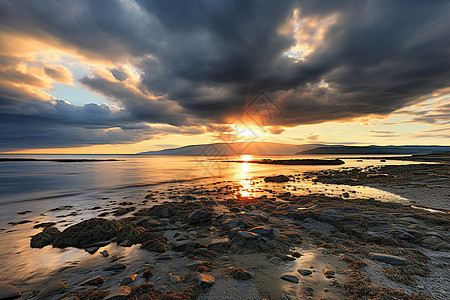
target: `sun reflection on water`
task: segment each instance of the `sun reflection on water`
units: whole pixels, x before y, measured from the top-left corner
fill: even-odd
[[[241,169],[238,175],[240,180],[240,183],[241,187],[240,187],[238,192],[241,198],[246,198],[248,199],[253,197],[253,192],[252,188],[253,184],[252,180],[249,177],[250,165],[251,164],[247,162],[250,161],[252,157],[251,155],[242,155],[241,160],[243,161],[241,164]]]

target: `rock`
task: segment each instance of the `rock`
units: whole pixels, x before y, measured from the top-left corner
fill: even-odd
[[[197,272],[195,273],[194,274],[194,280],[201,288],[205,288],[209,287],[215,283],[215,278],[212,276],[208,274],[205,274]]]
[[[182,241],[177,242],[173,245],[173,249],[178,251],[182,251],[189,247],[196,248],[200,245],[198,242],[191,240],[184,240]]]
[[[286,274],[283,274],[280,278],[286,281],[291,282],[297,284],[299,282],[299,278],[296,275],[288,273],[284,273]]]
[[[333,278],[335,274],[335,271],[330,269],[325,269],[324,268],[323,273],[327,278]]]
[[[281,258],[277,257],[273,257],[268,260],[271,264],[277,265],[280,265],[282,261]]]
[[[150,208],[146,209],[139,210],[138,212],[134,213],[134,215],[139,216],[156,216],[162,218],[169,218],[175,215],[177,210],[174,204],[162,204],[160,205],[156,205]]]
[[[52,244],[52,243],[55,238],[60,232],[57,228],[53,227],[44,227],[43,231],[37,234],[31,238],[30,246],[33,248],[42,248],[48,245]]]
[[[107,267],[102,270],[107,271],[114,271],[121,270],[127,268],[127,265],[123,263],[115,263],[114,265]]]
[[[406,259],[401,257],[387,254],[377,253],[372,253],[370,254],[373,259],[376,260],[393,265],[405,265],[409,262]]]
[[[203,265],[204,263],[202,261],[198,260],[194,260],[194,261],[184,266],[191,270],[194,270],[198,268],[196,267]]]
[[[188,221],[190,224],[194,224],[206,221],[209,221],[211,218],[211,213],[208,211],[204,209],[200,209],[194,211],[188,215]]]
[[[133,283],[137,276],[137,274],[133,274],[128,276],[127,276],[120,281],[120,285],[128,285],[132,283]]]
[[[91,247],[84,249],[84,250],[90,254],[94,254],[100,247]]]
[[[67,287],[66,282],[61,281],[57,281],[50,284],[43,288],[37,295],[34,299],[39,300],[44,299],[48,299],[55,295],[64,293],[66,291]]]
[[[290,180],[289,177],[283,175],[279,175],[277,176],[273,176],[265,177],[264,181],[267,182],[274,182],[279,183],[288,182]]]
[[[20,298],[22,294],[20,290],[16,287],[12,285],[1,285],[0,288],[0,300],[7,300]]]
[[[95,286],[100,285],[106,280],[101,276],[97,276],[86,280],[79,284],[82,285],[88,285]]]
[[[67,228],[56,236],[53,242],[53,246],[62,248],[71,246],[81,248],[87,247],[94,243],[111,239],[116,236],[121,226],[119,222],[100,218],[93,218],[74,225]]]
[[[138,226],[134,227],[130,225],[126,225],[120,229],[117,235],[117,240],[119,243],[125,241],[129,241],[129,243],[134,244],[140,242],[140,239],[143,234],[147,232],[147,231],[148,230],[141,226]]]
[[[229,267],[228,270],[228,272],[234,279],[242,281],[248,280],[253,278],[253,276],[247,271],[241,267]]]
[[[156,260],[167,260],[172,259],[172,256],[170,254],[166,253],[163,253],[155,257]]]
[[[127,286],[121,286],[113,288],[112,288],[105,298],[103,299],[106,300],[126,300],[130,294],[132,290],[132,288]]]
[[[231,244],[227,236],[223,238],[213,239],[208,243],[208,248],[214,250],[218,251],[219,250],[224,250],[230,248]]]
[[[142,275],[142,277],[146,279],[147,280],[152,277],[154,273],[153,270],[149,269],[148,269],[144,271]]]
[[[56,223],[54,222],[43,222],[45,223],[40,223],[33,226],[33,228],[45,228],[50,227],[56,225]]]
[[[101,255],[105,257],[108,257],[109,255],[108,251],[107,250],[103,250],[105,251],[100,252]]]
[[[309,286],[307,286],[306,291],[310,293],[313,293],[315,290],[313,287]]]
[[[145,249],[149,251],[160,252],[164,252],[167,250],[167,246],[165,243],[165,239],[163,238],[154,238],[156,239],[149,240],[143,243],[142,242],[141,248]]]
[[[240,239],[247,240],[255,240],[259,238],[259,235],[255,233],[247,231],[239,231],[238,230],[237,235]]]
[[[239,228],[243,225],[243,221],[241,219],[237,218],[228,218],[230,219],[226,219],[223,223],[222,221],[222,226],[226,228],[228,230],[234,229],[235,228]]]
[[[179,275],[175,275],[171,273],[168,274],[169,278],[169,281],[172,283],[180,283],[181,281],[181,277]]]
[[[251,229],[248,230],[248,232],[254,233],[258,235],[265,236],[272,238],[273,238],[274,229],[270,226],[266,225],[265,226],[261,226],[255,227]]]
[[[110,261],[112,262],[116,262],[120,257],[120,255],[118,254],[113,254],[115,255],[111,256]]]
[[[440,246],[443,244],[443,240],[436,236],[429,236],[420,241],[420,245],[426,248],[428,248],[434,250],[440,250]]]
[[[312,274],[312,271],[307,269],[298,269],[298,272],[303,276],[308,276]]]
[[[414,242],[416,239],[416,237],[409,233],[401,230],[392,230],[388,233],[395,239],[398,239],[405,240],[410,242]]]
[[[330,251],[328,249],[321,247],[320,247],[316,249],[322,253],[322,254],[326,255],[330,254]]]
[[[136,273],[138,273],[138,274],[143,272],[154,267],[154,266],[148,263],[144,263],[146,264],[141,265],[137,268]]]

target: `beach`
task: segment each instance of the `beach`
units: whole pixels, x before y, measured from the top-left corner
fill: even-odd
[[[114,182],[114,187],[89,188],[82,193],[68,193],[64,188],[64,196],[32,201],[20,201],[18,205],[4,201],[0,235],[2,271],[1,286],[9,288],[11,293],[20,291],[22,299],[320,299],[445,299],[449,294],[449,224],[448,211],[449,169],[448,164],[399,161],[344,159],[345,164],[337,166],[298,166],[250,164],[244,161],[218,164],[221,174],[205,174],[205,165],[211,167],[212,162],[182,158],[188,164],[174,163],[178,171],[175,179],[166,159],[164,173],[158,173],[159,165],[153,165],[154,178],[160,177],[160,182]],[[112,164],[126,164],[128,158],[116,158],[121,161],[93,162],[99,168],[110,169]],[[10,194],[16,197],[26,200],[23,194]],[[49,191],[35,193],[41,196]],[[44,163],[38,161],[20,163]]]

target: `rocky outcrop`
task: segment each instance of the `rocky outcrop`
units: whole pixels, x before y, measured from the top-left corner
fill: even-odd
[[[53,246],[62,248],[71,246],[74,247],[83,248],[101,241],[110,240],[116,236],[121,227],[121,223],[117,221],[108,220],[100,218],[93,218],[69,227],[56,236],[53,242]]]

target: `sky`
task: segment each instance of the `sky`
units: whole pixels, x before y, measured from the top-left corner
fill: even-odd
[[[253,140],[297,144],[311,143],[361,145],[450,145],[450,1],[379,0],[337,1],[251,1],[243,0],[227,1],[73,0],[1,0],[0,5],[0,153],[133,153],[196,144]]]

